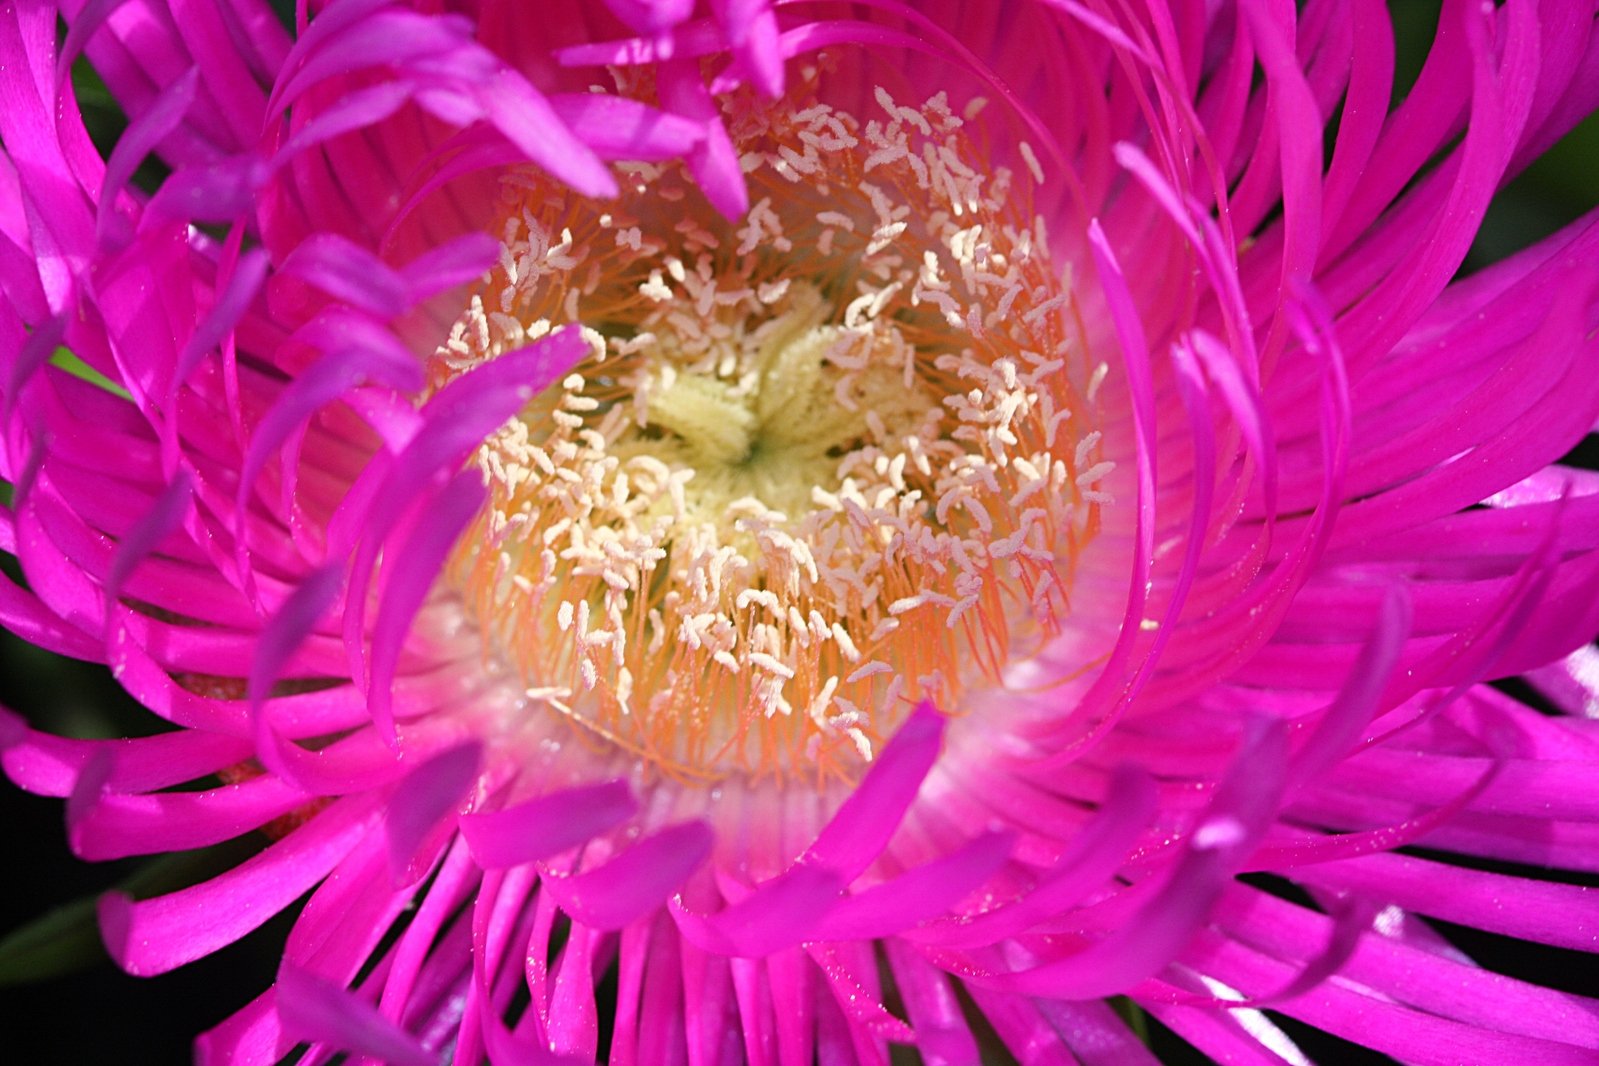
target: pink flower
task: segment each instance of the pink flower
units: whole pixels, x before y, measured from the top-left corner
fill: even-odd
[[[412,1062],[619,1062],[885,1062],[892,1044],[949,1064],[1001,1045],[1023,1062],[1150,1060],[1123,1016],[1140,1011],[1217,1060],[1302,1059],[1265,1009],[1408,1061],[1590,1062],[1599,1051],[1599,1003],[1497,974],[1453,948],[1426,919],[1565,948],[1591,948],[1599,917],[1592,891],[1537,873],[1598,871],[1599,477],[1558,463],[1599,421],[1593,216],[1489,269],[1454,279],[1494,190],[1589,111],[1599,88],[1591,3],[1449,4],[1417,84],[1392,110],[1394,43],[1383,4],[810,3],[752,0],[425,4],[332,0],[284,30],[259,1],[67,3],[0,11],[0,284],[5,288],[0,473],[14,488],[0,531],[26,582],[0,584],[0,623],[49,651],[101,662],[172,731],[128,741],[70,741],[3,719],[4,771],[25,790],[65,797],[72,847],[90,861],[199,848],[264,828],[260,853],[209,882],[144,901],[107,895],[99,919],[113,957],[132,974],[162,973],[228,945],[308,893],[273,987],[197,1041],[200,1060]],[[131,120],[105,159],[85,135],[65,73],[81,51]],[[1518,675],[1545,694],[1545,714],[1485,683]],[[57,365],[63,347],[113,384],[105,389]],[[134,180],[149,156],[172,168],[164,180]]]

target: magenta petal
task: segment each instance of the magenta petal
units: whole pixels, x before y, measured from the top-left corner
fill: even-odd
[[[250,698],[260,716],[259,708],[297,648],[311,633],[318,621],[331,607],[341,588],[343,574],[340,566],[333,564],[311,574],[294,591],[265,629],[258,654],[249,679]]]
[[[12,583],[8,576],[0,575],[0,619],[9,631],[35,645],[58,654],[85,660],[94,659],[103,642],[99,635],[92,637],[67,623],[43,605],[29,592]]]
[[[965,1020],[950,977],[929,963],[903,941],[892,938],[883,943],[891,967],[895,985],[899,990],[916,1037],[916,1047],[930,1066],[954,1066],[980,1060],[980,1052]]]
[[[677,897],[669,901],[670,914],[685,938],[698,947],[713,954],[750,958],[765,956],[807,940],[826,914],[837,905],[844,882],[834,871],[802,864],[757,888],[750,896],[716,914],[702,915],[688,910]]]
[[[834,871],[847,883],[863,872],[887,845],[940,752],[944,730],[944,720],[930,704],[924,703],[904,722],[858,786],[804,854],[801,862]]]
[[[1402,588],[1389,592],[1383,601],[1375,629],[1351,672],[1349,679],[1315,729],[1295,750],[1290,771],[1292,788],[1318,776],[1349,752],[1373,717],[1378,698],[1388,682],[1403,641],[1410,626],[1411,606],[1408,597]]]
[[[393,687],[408,631],[463,530],[471,523],[487,494],[478,470],[467,470],[457,475],[436,497],[420,499],[430,512],[419,520],[402,543],[392,543],[385,548],[384,587],[370,638],[369,671],[365,686],[375,727],[390,743],[398,743],[394,724]]]
[[[177,389],[187,381],[202,360],[221,345],[226,344],[257,297],[268,273],[269,255],[258,247],[245,252],[224,268],[225,285],[212,306],[199,321],[178,355],[168,387],[168,406],[175,409]],[[170,470],[176,463],[176,416],[167,419],[168,429],[163,441],[165,465]]]
[[[195,1043],[195,1061],[198,1066],[274,1066],[281,1058],[278,1048],[282,1035],[276,1008],[276,989],[269,989],[244,1008],[198,1038]]]
[[[121,544],[105,579],[107,595],[115,599],[120,596],[124,583],[137,565],[169,534],[176,530],[189,511],[192,501],[192,487],[190,477],[186,472],[178,471],[172,481],[156,500],[149,513],[131,529]]]
[[[308,783],[298,777],[270,720],[266,697],[295,653],[336,599],[343,583],[342,566],[332,564],[313,573],[297,588],[264,628],[255,661],[251,668],[248,689],[254,720],[254,730],[259,757],[272,770],[280,776],[303,787]]]
[[[642,34],[657,34],[670,28],[688,18],[693,9],[693,0],[604,0],[606,6],[632,29]]]
[[[129,795],[108,791],[103,783],[89,794],[82,794],[83,781],[69,808],[69,838],[76,854],[97,861],[135,855],[188,850],[230,839],[305,806],[313,797],[268,775],[206,792],[163,792]],[[112,753],[107,750],[106,777],[109,781]]]
[[[1126,988],[1165,967],[1188,942],[1234,870],[1248,854],[1265,829],[1281,792],[1286,741],[1279,723],[1256,723],[1204,818],[1192,832],[1182,858],[1174,865],[1165,884],[1146,906],[1107,937],[1066,958],[1013,973],[980,976],[981,982],[1005,991],[1070,999],[1097,998]]]
[[[412,300],[433,295],[478,278],[495,260],[500,246],[490,235],[472,233],[432,248],[405,265],[399,272]]]
[[[592,93],[554,95],[549,99],[554,111],[566,125],[589,132],[589,144],[602,158],[632,161],[665,160],[683,155],[705,140],[704,126],[673,114],[661,112],[629,99]]]
[[[433,1066],[437,1060],[409,1034],[378,1013],[375,1008],[343,988],[285,963],[279,970],[277,985],[277,1005],[285,1044],[304,1041],[328,1044],[342,1050],[371,1055],[397,1066]]]
[[[579,1057],[585,1062],[594,1061],[599,1034],[599,1021],[594,992],[594,965],[591,944],[596,934],[576,928],[564,947],[556,964],[548,1014],[547,1030],[552,1051],[560,1055]]]
[[[146,209],[145,218],[183,222],[230,223],[248,210],[269,176],[269,166],[254,154],[245,154],[209,164],[194,164],[177,171],[163,184]]]
[[[64,797],[72,795],[78,779],[98,748],[112,748],[111,767],[104,787],[117,792],[140,792],[170,787],[203,777],[249,757],[250,744],[242,738],[190,730],[126,740],[74,740],[32,731],[18,716],[0,707],[0,763],[8,777],[20,787],[37,794]]]
[[[390,799],[384,822],[390,873],[396,884],[419,877],[426,871],[412,871],[412,865],[423,842],[433,829],[455,809],[476,781],[482,758],[482,747],[477,741],[469,741],[435,756],[420,766],[404,779]]]
[[[136,902],[118,892],[103,896],[98,907],[101,927],[109,952],[128,973],[142,976],[166,972],[237,940],[287,906],[328,873],[375,825],[379,808],[375,796],[339,800],[302,827],[234,869],[201,884],[160,897]]]
[[[533,1040],[519,1037],[507,1031],[502,1023],[495,1019],[483,1029],[488,1055],[487,1061],[496,1066],[590,1066],[594,1060],[592,1056],[573,1056],[554,1053]]]
[[[834,996],[845,1015],[852,1023],[852,1035],[857,1046],[888,1040],[903,1043],[914,1042],[914,1034],[902,1020],[888,1011],[883,1004],[878,964],[869,941],[850,940],[841,942],[809,945],[806,950],[818,963]]]
[[[319,234],[299,244],[280,267],[280,273],[297,276],[327,293],[381,318],[396,316],[409,306],[407,287],[396,272],[369,250],[336,234]]]
[[[300,127],[276,157],[285,164],[294,156],[329,140],[376,124],[394,114],[416,92],[412,85],[402,82],[384,82],[350,92],[337,103],[317,113],[313,119]]]
[[[1545,944],[1575,948],[1591,945],[1599,934],[1599,891],[1582,886],[1543,882],[1451,866],[1403,855],[1384,854],[1309,866],[1298,872],[1301,879],[1311,884],[1368,894],[1420,913]],[[1508,909],[1503,902],[1512,895],[1525,905]]]
[[[666,828],[632,846],[602,866],[568,877],[546,874],[541,883],[542,890],[550,893],[576,922],[598,929],[620,929],[659,907],[710,855],[715,838],[708,826],[698,821]]]
[[[486,869],[504,869],[556,855],[623,823],[637,811],[637,802],[624,782],[614,781],[605,784],[567,789],[502,810],[466,815],[459,820],[459,828],[478,863]]]
[[[979,947],[1013,936],[1080,904],[1088,895],[1104,886],[1127,859],[1137,839],[1144,833],[1157,808],[1157,793],[1147,775],[1125,766],[1113,775],[1107,797],[1095,818],[1080,829],[1051,871],[1026,894],[1016,901],[972,915],[935,924],[907,933],[907,940],[945,947]]]
[[[769,0],[712,0],[712,9],[728,33],[739,65],[748,73],[750,79],[764,95],[776,99],[783,93],[783,56],[779,48],[777,21]]]
[[[126,222],[117,212],[117,202],[137,168],[162,140],[180,124],[193,102],[198,81],[198,68],[192,68],[164,88],[155,104],[131,122],[125,136],[119,140],[107,163],[105,178],[101,189],[97,222],[97,238],[104,248],[131,236]]]
[[[660,69],[659,82],[663,103],[669,111],[701,124],[704,130],[704,140],[686,155],[694,177],[712,205],[729,219],[739,218],[748,210],[749,202],[743,174],[734,148],[710,95],[701,81],[697,63],[679,60],[663,64]]]
[[[1571,714],[1580,714],[1590,718],[1599,718],[1599,647],[1588,645],[1574,651],[1559,661],[1533,671],[1530,675],[1531,682]]]
[[[724,50],[726,39],[720,28],[706,18],[676,26],[669,34],[651,39],[637,37],[575,44],[553,50],[553,57],[560,65],[573,67],[614,65],[625,66],[664,62],[672,59],[699,58]]]
[[[869,940],[883,938],[948,914],[955,904],[985,883],[1008,858],[1016,840],[1007,833],[988,833],[941,858],[912,869],[872,888],[853,894],[831,911],[815,930],[816,940]]]
[[[344,637],[355,679],[364,686],[367,681],[365,605],[373,568],[396,523],[416,505],[418,487],[455,477],[459,466],[479,443],[530,399],[571,367],[587,350],[578,328],[566,328],[479,366],[443,387],[422,410],[423,422],[395,458],[393,468],[382,462],[372,464],[352,487],[330,525],[329,539],[342,547],[348,538],[362,538],[353,556],[347,600],[352,606],[344,615]]]
[[[1009,1051],[1020,1060],[1034,1066],[1079,1066],[1079,1060],[1071,1053],[1061,1035],[1039,1008],[1037,999],[1018,995],[1007,995],[979,986],[970,989],[970,996]]]
[[[604,197],[615,196],[618,190],[614,179],[593,151],[568,133],[553,107],[520,75],[508,71],[501,73],[485,90],[484,101],[489,121],[533,161],[567,184],[587,195]]]

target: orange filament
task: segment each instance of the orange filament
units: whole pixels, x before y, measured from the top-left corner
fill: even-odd
[[[532,697],[565,715],[581,733],[621,747],[675,778],[710,782],[734,774],[853,778],[918,699],[955,709],[968,685],[998,683],[1008,662],[1037,648],[1066,618],[1075,555],[1095,530],[1104,474],[1088,398],[1096,371],[1086,358],[1069,282],[1051,268],[1044,225],[1030,212],[1030,186],[982,160],[941,96],[910,109],[877,92],[885,117],[862,121],[807,97],[775,107],[736,104],[728,120],[754,200],[746,217],[729,223],[712,212],[677,166],[636,166],[620,203],[588,201],[533,173],[506,183],[502,258],[432,363],[439,382],[567,323],[582,323],[592,357],[488,440],[478,454],[491,500],[452,562],[450,579],[498,654],[514,664]]]

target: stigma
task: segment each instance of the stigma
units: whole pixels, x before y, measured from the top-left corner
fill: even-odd
[[[732,777],[855,778],[918,701],[958,714],[971,687],[1003,684],[1008,663],[1038,653],[1069,615],[1075,557],[1097,528],[1103,476],[1091,399],[1095,380],[1067,273],[1052,266],[1045,227],[1031,209],[1038,164],[1024,147],[1026,176],[990,164],[942,95],[912,108],[877,90],[873,114],[856,117],[819,101],[804,86],[782,103],[735,100],[726,120],[752,195],[749,213],[731,222],[716,215],[678,165],[628,167],[621,201],[591,201],[531,172],[504,182],[501,256],[431,361],[435,385],[566,325],[582,328],[589,358],[487,439],[476,454],[489,499],[452,559],[445,580],[492,653],[525,685],[530,704],[562,716],[583,740],[632,753],[655,772],[690,782]]]

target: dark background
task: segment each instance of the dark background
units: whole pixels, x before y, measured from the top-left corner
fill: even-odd
[[[136,894],[149,895],[202,879],[233,864],[261,844],[259,840],[241,840],[210,853],[102,864],[81,863],[66,848],[61,801],[27,795],[0,781],[0,824],[6,827],[0,902],[0,1059],[27,1064],[166,1064],[188,1062],[192,1037],[230,1015],[271,983],[293,908],[238,944],[169,975],[145,980],[127,976],[108,961],[94,931],[92,901],[99,893],[132,880]],[[0,703],[58,735],[108,738],[152,732],[163,724],[133,703],[101,667],[60,659],[0,630]],[[1493,261],[1552,232],[1599,201],[1599,120],[1591,118],[1505,189],[1488,217],[1466,270]],[[1489,965],[1545,984],[1561,982],[1557,974],[1592,974],[1592,961],[1572,953],[1533,948],[1470,930],[1444,930]],[[1390,4],[1401,40],[1401,88],[1413,78],[1432,33],[1437,4],[1419,0]],[[121,119],[87,70],[79,79],[87,116],[101,144],[115,140]],[[1305,1030],[1285,1022],[1311,1055],[1342,1064],[1388,1060]],[[1154,1025],[1150,1038],[1163,1060],[1196,1061],[1196,1056]],[[23,951],[16,937],[45,923],[54,931],[38,949]],[[1572,458],[1584,466],[1599,467],[1593,439]],[[10,558],[2,561],[14,580],[18,575]]]

